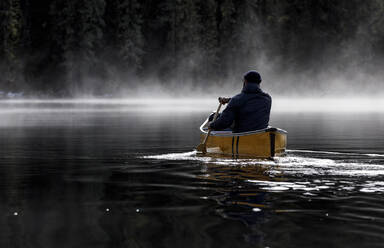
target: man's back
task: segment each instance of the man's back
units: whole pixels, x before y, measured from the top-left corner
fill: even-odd
[[[235,124],[232,132],[244,132],[262,129],[268,127],[269,120],[272,100],[270,96],[262,91],[259,86],[259,84],[251,83],[247,83],[244,87],[241,93],[232,98],[227,107],[220,116],[214,123],[211,123],[210,127],[215,130],[220,130],[228,128],[234,120]]]

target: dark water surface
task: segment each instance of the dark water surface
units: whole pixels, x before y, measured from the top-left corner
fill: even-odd
[[[206,108],[194,107],[184,104],[171,104],[167,106],[144,106],[140,104],[50,103],[0,103],[0,247],[215,247],[384,247],[384,114],[372,113],[273,113],[271,124],[289,131],[287,156],[271,161],[201,157],[192,151],[199,141],[199,126],[209,112]]]

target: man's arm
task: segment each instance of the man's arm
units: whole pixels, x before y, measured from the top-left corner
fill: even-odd
[[[212,122],[209,126],[210,129],[217,130],[222,130],[230,127],[232,124],[235,118],[235,114],[236,108],[235,110],[235,105],[234,101],[231,100],[231,98],[219,98],[219,101],[224,104],[228,102],[229,102],[228,106],[226,108],[222,113],[217,119],[216,121]]]

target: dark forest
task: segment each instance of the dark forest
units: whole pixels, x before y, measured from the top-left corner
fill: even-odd
[[[279,81],[288,80],[286,75],[295,75],[289,80],[295,80],[297,88],[308,86],[322,88],[316,85],[327,75],[331,77],[343,73],[346,79],[355,79],[357,70],[361,75],[380,76],[384,51],[384,2],[380,0],[285,0],[281,1],[273,0],[161,0],[38,0],[0,0],[0,92],[22,92],[26,95],[68,97],[84,94],[96,96],[117,95],[124,89],[128,92],[142,86],[150,86],[154,83],[168,87],[179,85],[201,88],[213,83],[234,82],[248,69],[260,69],[267,78]],[[378,80],[366,80],[366,84],[374,87]]]

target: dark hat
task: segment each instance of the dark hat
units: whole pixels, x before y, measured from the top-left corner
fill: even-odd
[[[246,82],[253,83],[257,83],[259,84],[262,80],[260,75],[257,71],[251,70],[252,71],[248,71],[244,76],[244,79],[248,81]]]

